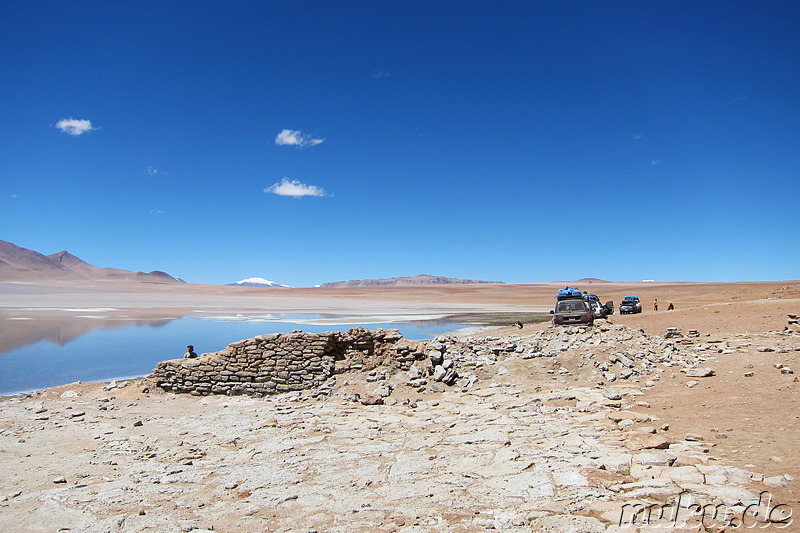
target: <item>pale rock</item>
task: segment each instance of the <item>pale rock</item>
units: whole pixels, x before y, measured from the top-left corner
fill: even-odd
[[[623,397],[617,388],[611,387],[607,387],[603,389],[602,393],[604,397],[610,400],[619,400]]]
[[[682,371],[689,377],[701,378],[706,377],[710,377],[714,375],[715,371],[711,368],[696,368],[682,369]]]
[[[772,476],[764,478],[763,483],[770,487],[777,488],[781,488],[786,487],[790,484],[793,479],[793,477],[787,474],[783,474],[785,475]]]

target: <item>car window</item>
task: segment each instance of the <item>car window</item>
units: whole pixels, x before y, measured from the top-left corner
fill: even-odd
[[[557,311],[564,312],[569,312],[580,311],[584,310],[583,302],[579,300],[574,301],[563,301],[559,302],[557,307]]]

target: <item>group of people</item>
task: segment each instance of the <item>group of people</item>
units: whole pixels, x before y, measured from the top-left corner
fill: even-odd
[[[658,311],[658,299],[654,299],[654,311]],[[667,310],[674,310],[674,306],[673,303],[670,302],[668,305]]]

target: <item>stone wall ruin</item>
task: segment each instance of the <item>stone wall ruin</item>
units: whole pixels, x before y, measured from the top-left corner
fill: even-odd
[[[333,375],[353,370],[369,371],[379,366],[400,370],[409,370],[414,362],[426,358],[424,343],[406,339],[396,330],[369,330],[362,328],[355,328],[345,332],[326,332],[317,334],[300,332],[264,335],[230,344],[223,350],[191,359],[174,359],[160,362],[149,377],[159,387],[170,392],[204,395],[216,394],[262,396],[276,393],[311,389],[322,386]]]

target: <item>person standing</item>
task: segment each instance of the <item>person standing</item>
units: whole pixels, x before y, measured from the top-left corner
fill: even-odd
[[[654,299],[654,311],[658,311],[658,300],[656,299]]]
[[[193,345],[188,345],[187,347],[187,351],[184,355],[184,358],[196,358],[198,357],[196,353],[194,351]]]

